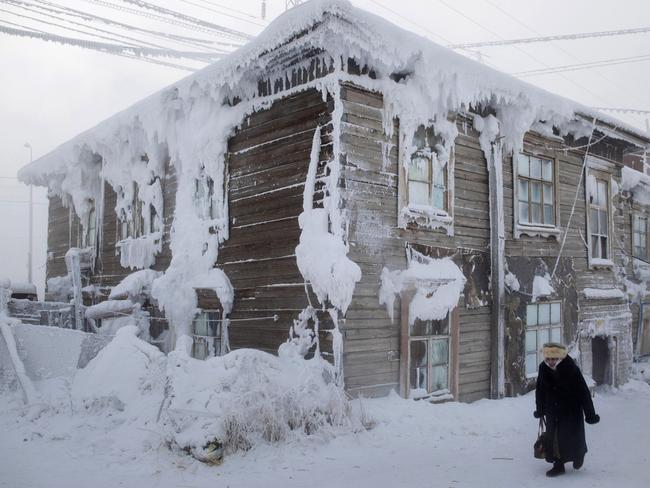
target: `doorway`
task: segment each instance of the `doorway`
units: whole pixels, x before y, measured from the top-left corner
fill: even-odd
[[[592,375],[593,379],[597,385],[607,384],[611,384],[610,352],[607,338],[598,336],[592,339]]]

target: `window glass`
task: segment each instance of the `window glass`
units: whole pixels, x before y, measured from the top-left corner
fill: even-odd
[[[537,362],[538,357],[537,353],[532,353],[530,354],[526,354],[525,363],[526,373],[529,375],[536,373],[538,370],[539,363]]]
[[[542,175],[541,162],[541,160],[537,158],[531,157],[530,160],[530,177],[536,179],[541,179]]]
[[[529,185],[527,181],[523,180],[520,179],[518,183],[518,197],[519,201],[524,202],[528,202],[529,197],[528,195],[528,191]]]
[[[561,341],[561,332],[560,328],[552,328],[551,331],[551,341],[554,342],[560,343]]]
[[[538,305],[538,325],[545,325],[550,323],[550,311],[551,305],[548,303],[543,303]]]
[[[544,223],[547,224],[553,224],[554,222],[553,206],[551,205],[544,205]]]
[[[411,203],[425,206],[429,204],[429,184],[420,182],[411,180],[413,181],[409,181],[409,202]]]
[[[555,302],[551,304],[551,323],[555,324],[560,322],[561,314],[561,306],[559,302]]]
[[[537,304],[527,305],[527,325],[529,326],[533,326],[537,325]]]
[[[553,170],[552,161],[548,160],[543,160],[542,167],[542,178],[547,181],[551,181],[553,178]]]
[[[529,169],[529,158],[528,156],[523,154],[519,154],[518,157],[518,175],[526,177],[530,176]]]
[[[519,216],[520,222],[530,222],[529,207],[528,203],[521,203],[520,201],[519,206]]]
[[[541,302],[528,304],[526,308],[525,362],[526,376],[533,376],[537,373],[538,365],[543,361],[543,357],[541,349],[543,344],[551,341],[560,342],[562,333],[561,314],[561,302]]]
[[[427,342],[423,340],[419,340],[410,342],[410,387],[413,389],[428,389],[428,375],[427,352]]]
[[[527,330],[526,333],[526,342],[525,349],[527,353],[533,353],[537,354],[537,335],[535,330]]]

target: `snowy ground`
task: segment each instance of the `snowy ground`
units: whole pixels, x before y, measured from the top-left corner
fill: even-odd
[[[238,487],[306,487],[326,486],[383,487],[406,486],[439,487],[535,487],[561,483],[569,487],[650,487],[650,386],[640,381],[633,381],[617,390],[599,390],[594,401],[601,418],[600,424],[586,427],[589,450],[583,470],[575,473],[570,467],[561,481],[548,479],[543,475],[549,465],[532,457],[532,444],[536,435],[532,395],[497,401],[484,400],[471,404],[453,403],[434,405],[392,398],[363,401],[364,407],[377,422],[375,429],[361,433],[341,433],[334,438],[303,437],[281,446],[261,445],[248,452],[227,456],[222,466],[208,467],[181,452],[170,452],[153,430],[126,423],[106,412],[95,415],[70,415],[70,411],[48,412],[33,420],[24,408],[18,394],[4,393],[0,398],[0,486],[14,488],[63,487],[104,488],[120,486],[146,488],[221,486]],[[65,391],[65,385],[50,385],[47,392]]]

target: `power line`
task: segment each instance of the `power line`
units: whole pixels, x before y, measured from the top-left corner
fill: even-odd
[[[648,61],[650,60],[650,55],[639,55],[641,56],[636,56],[621,58],[614,58],[606,60],[552,67],[548,67],[543,69],[532,70],[513,73],[514,76],[524,77],[559,73],[563,72],[590,69],[594,68],[614,65]]]
[[[447,45],[447,47],[454,49],[469,48],[504,46],[520,44],[537,43],[566,40],[574,40],[601,37],[606,37],[646,33],[650,32],[650,27],[643,27],[639,28],[625,29],[584,33],[544,36],[504,40],[479,42]]]
[[[529,31],[541,37],[541,33],[536,30],[525,23],[506,10],[501,7],[491,0],[483,0],[491,6]],[[577,62],[580,63],[585,62],[579,58],[556,42],[550,41],[552,46],[561,51]],[[623,92],[626,92],[625,88],[620,85],[619,83],[614,81],[607,77],[599,71],[595,71],[596,75],[610,84]],[[586,88],[587,93],[588,92],[596,98],[602,98],[591,90]]]
[[[192,23],[181,21],[177,19],[170,18],[136,9],[127,7],[123,5],[117,5],[113,3],[102,0],[83,0],[86,2],[91,3],[123,12],[169,24],[178,26],[187,29],[207,33],[214,35],[224,35],[224,32],[215,31],[215,29],[205,27]]]
[[[458,9],[450,5],[444,0],[438,0],[438,2],[450,9],[484,30],[488,32],[501,40],[504,40],[502,36],[476,21]],[[531,59],[548,69],[551,67],[543,61],[516,45],[512,46]],[[595,94],[595,93],[568,77],[561,74],[560,76],[577,87],[591,93],[602,101],[609,102],[608,100]]]
[[[174,42],[207,48],[206,44],[215,44],[230,47],[239,47],[241,44],[224,43],[226,42],[198,38],[147,29],[117,21],[109,18],[67,7],[55,4],[46,0],[35,0],[39,5],[33,5],[34,7],[45,11],[74,17],[82,19],[87,22],[99,22],[108,25],[153,36]],[[20,0],[10,0],[13,4],[22,3],[26,3]]]
[[[258,26],[264,27],[265,24],[245,18],[230,14],[227,13],[208,6],[198,4],[189,0],[179,0],[180,2],[195,6],[202,9],[226,16],[252,24]]]
[[[240,38],[245,40],[249,40],[253,37],[243,32],[228,28],[200,19],[178,12],[158,6],[142,0],[122,0],[122,2],[130,4],[165,15],[180,19],[186,22],[198,25],[236,38]]]
[[[37,39],[99,51],[105,53],[142,61],[192,72],[197,70],[187,66],[180,65],[146,57],[148,55],[167,55],[172,58],[171,51],[165,50],[165,53],[160,52],[156,53],[152,49],[140,48],[129,46],[118,46],[111,44],[72,38],[30,30],[16,29],[0,25],[0,33],[22,37],[29,37]],[[149,53],[144,52],[149,50]]]
[[[603,111],[607,111],[625,113],[631,113],[643,115],[650,115],[650,110],[645,110],[625,108],[600,107],[591,107],[594,109]]]

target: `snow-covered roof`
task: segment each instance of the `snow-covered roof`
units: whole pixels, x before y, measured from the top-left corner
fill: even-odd
[[[191,122],[191,118],[170,118],[174,113],[197,107],[196,101],[206,96],[216,103],[203,109],[218,109],[223,99],[218,97],[231,92],[256,97],[257,81],[250,78],[251,70],[258,72],[266,67],[261,56],[290,41],[344,58],[351,57],[372,67],[376,74],[377,88],[393,73],[412,73],[402,84],[417,93],[416,104],[411,107],[420,116],[440,114],[485,102],[498,107],[504,115],[516,111],[519,115],[510,129],[522,134],[540,120],[560,127],[569,133],[576,129],[567,125],[578,116],[599,121],[633,135],[647,142],[650,135],[590,108],[553,94],[460,55],[427,39],[402,29],[379,17],[354,7],[347,0],[313,0],[283,14],[256,38],[236,52],[121,112],[65,143],[20,171],[19,178],[26,183],[48,185],[48,175],[60,173],[68,168],[71,160],[79,157],[85,144],[101,155],[123,126],[141,125],[150,138],[156,132],[159,140],[169,142],[170,131],[169,122]],[[185,131],[175,129],[172,136],[181,137]],[[391,107],[394,115],[402,111],[399,107]],[[409,103],[408,97],[402,97],[401,103]]]

